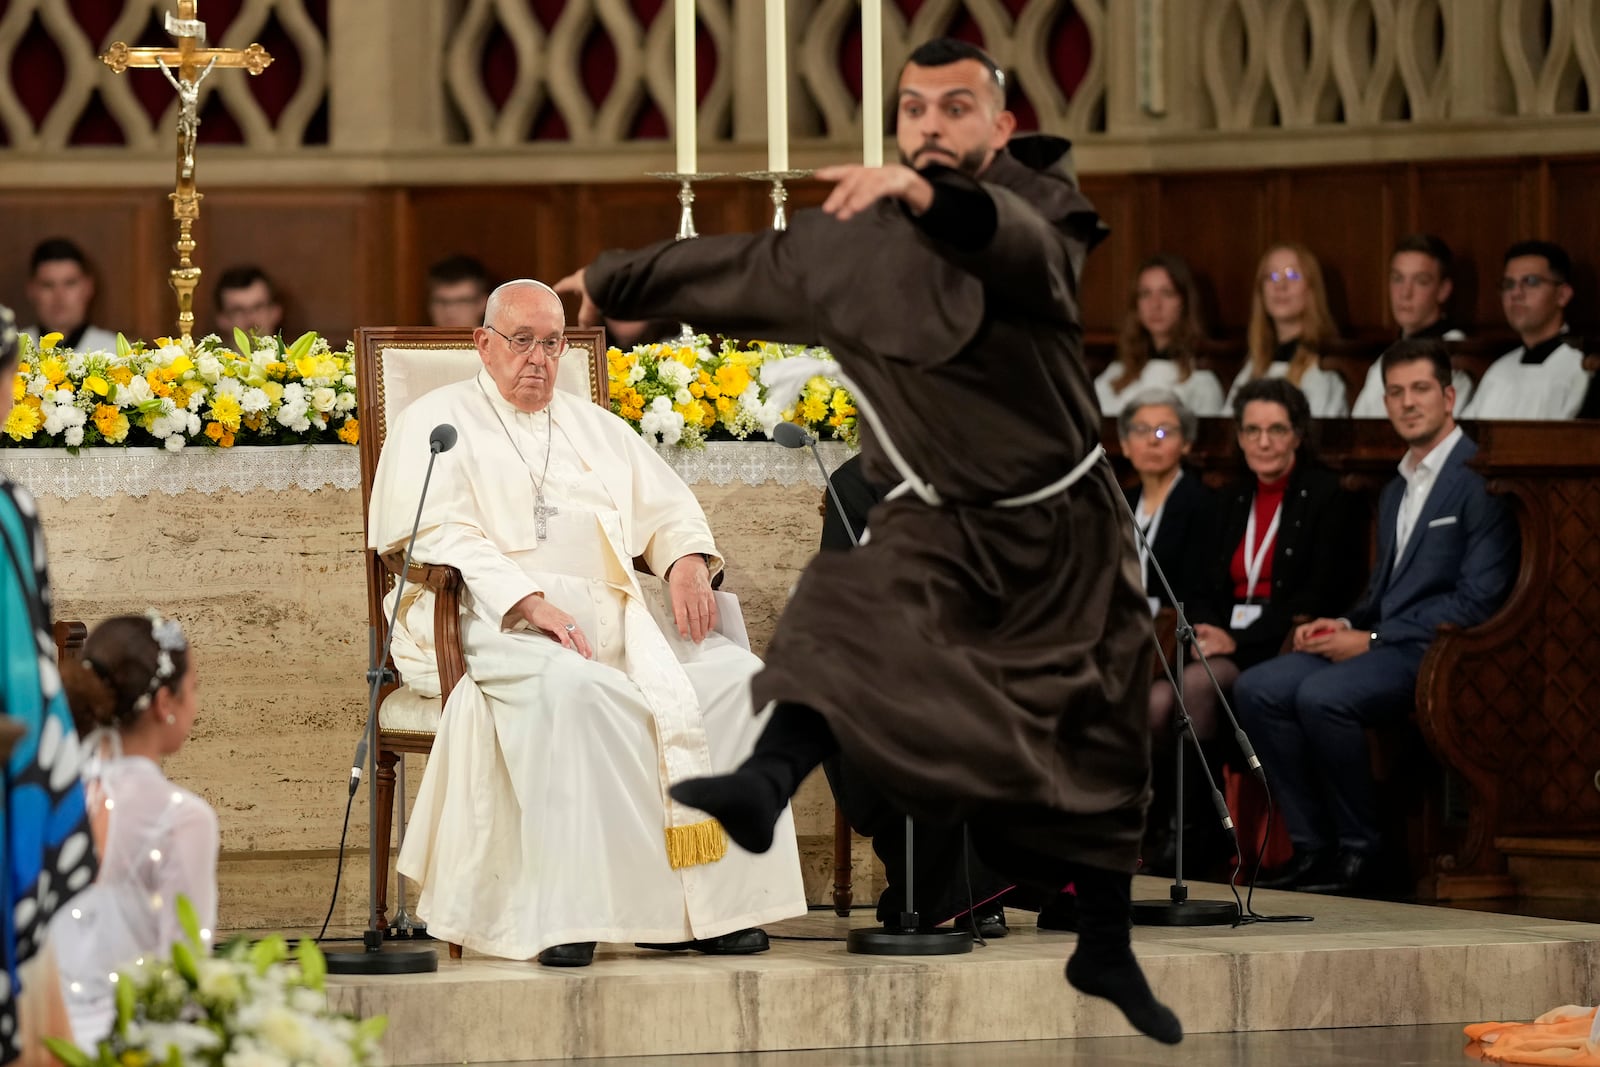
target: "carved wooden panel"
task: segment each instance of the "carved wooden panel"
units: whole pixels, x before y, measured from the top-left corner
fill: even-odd
[[[1509,160],[1467,165],[1451,163],[1417,165],[1411,228],[1444,236],[1459,261],[1452,305],[1458,317],[1477,324],[1504,323],[1498,288],[1503,251],[1514,241],[1541,234],[1538,225],[1538,182],[1525,166]],[[1560,232],[1545,232],[1545,236],[1560,240]]]

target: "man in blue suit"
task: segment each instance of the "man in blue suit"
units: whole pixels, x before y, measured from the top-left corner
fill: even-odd
[[[1377,561],[1364,596],[1344,619],[1318,619],[1294,629],[1293,651],[1243,672],[1235,684],[1234,699],[1241,722],[1253,738],[1286,821],[1296,855],[1278,877],[1258,883],[1264,887],[1331,893],[1358,893],[1374,886],[1379,833],[1364,728],[1402,720],[1414,709],[1414,692],[1421,661],[1440,624],[1471,626],[1486,620],[1506,599],[1519,561],[1517,526],[1503,500],[1488,495],[1482,477],[1467,467],[1477,448],[1455,423],[1451,362],[1443,343],[1432,339],[1404,339],[1381,356],[1387,416],[1409,448],[1399,465],[1399,476],[1385,487],[1379,503]]]

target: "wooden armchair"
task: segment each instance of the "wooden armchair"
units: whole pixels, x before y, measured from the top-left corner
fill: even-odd
[[[374,929],[387,929],[387,874],[391,848],[397,762],[404,753],[429,754],[445,700],[466,672],[459,625],[462,576],[454,567],[414,562],[407,579],[435,593],[434,631],[440,697],[425,696],[398,677],[391,660],[381,666],[387,673],[380,695],[376,766],[378,802],[373,814],[381,881],[376,893],[377,913],[370,918]],[[364,536],[369,519],[372,485],[390,419],[414,399],[433,389],[474,376],[482,365],[469,329],[421,327],[366,327],[356,332],[356,364]],[[609,405],[603,329],[567,328],[568,349],[558,365],[556,388],[588,397],[601,406]],[[384,644],[387,619],[384,602],[404,562],[403,550],[381,555],[364,547],[369,623],[378,648]],[[451,957],[460,957],[460,946],[451,945]]]

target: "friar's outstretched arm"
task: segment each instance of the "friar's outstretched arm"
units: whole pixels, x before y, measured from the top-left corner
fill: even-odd
[[[557,284],[559,293],[587,293],[583,320],[597,314],[619,319],[661,319],[688,322],[697,330],[783,342],[814,343],[819,335],[811,307],[805,299],[804,268],[791,252],[792,237],[784,232],[770,231],[761,233],[711,236],[682,241],[667,241],[633,252],[615,251],[603,253],[589,267]]]

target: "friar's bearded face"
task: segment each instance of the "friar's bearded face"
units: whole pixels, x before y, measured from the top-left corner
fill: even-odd
[[[909,63],[900,76],[896,132],[902,163],[917,169],[936,164],[953,168],[974,177],[982,173],[1015,131],[1016,118],[1004,108],[1003,94],[990,69],[975,59],[966,59],[928,68]]]

